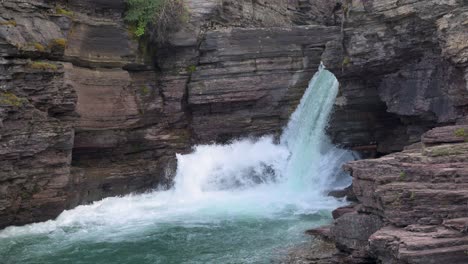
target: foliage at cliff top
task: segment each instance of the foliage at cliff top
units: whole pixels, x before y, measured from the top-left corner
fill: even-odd
[[[148,33],[149,25],[153,29],[151,33],[153,33],[151,37],[153,37],[159,42],[164,43],[169,32],[176,30],[180,27],[181,24],[187,21],[188,13],[182,0],[126,0],[127,6],[127,11],[124,19],[133,26],[132,31],[137,37],[141,37]]]

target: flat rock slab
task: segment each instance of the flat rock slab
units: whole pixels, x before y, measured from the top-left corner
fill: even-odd
[[[457,231],[438,226],[438,227],[429,229],[413,227],[412,231],[405,229],[393,227],[385,227],[373,234],[370,239],[370,247],[371,251],[383,264],[398,263],[418,264],[421,263],[444,263],[457,264],[468,263],[468,236]]]

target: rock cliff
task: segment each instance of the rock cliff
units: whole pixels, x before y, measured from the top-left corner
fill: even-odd
[[[468,3],[464,0],[427,0],[415,1],[393,0],[347,0],[343,2],[344,15],[341,40],[329,44],[324,57],[325,64],[335,72],[341,82],[341,94],[330,129],[330,133],[336,142],[351,146],[373,146],[378,153],[389,153],[402,150],[404,146],[419,141],[421,135],[429,129],[438,126],[466,122],[468,101],[467,80],[467,65],[468,39],[466,21]]]
[[[466,19],[468,1],[414,1],[371,0],[367,1],[344,1],[342,36],[338,42],[328,44],[323,58],[341,80],[341,92],[329,131],[335,141],[349,146],[356,145],[358,150],[372,151],[372,155],[394,153],[377,159],[355,161],[343,166],[353,177],[353,193],[358,202],[350,207],[339,208],[333,214],[335,221],[332,226],[310,231],[310,233],[333,241],[338,251],[326,256],[327,263],[466,263],[468,248],[466,230],[468,210],[467,182],[468,154],[467,143],[467,95],[468,27]]]
[[[185,1],[191,20],[179,31],[172,34],[165,45],[154,44],[149,38],[139,40],[133,36],[123,18],[126,6],[124,0],[84,1],[80,0],[58,1],[9,0],[0,2],[0,163],[0,228],[12,224],[23,224],[53,218],[65,209],[111,196],[144,191],[163,185],[169,185],[175,164],[175,153],[187,152],[195,143],[222,142],[241,136],[253,136],[278,133],[297,104],[319,64],[327,42],[339,38],[339,26],[330,26],[333,3],[326,1],[241,1],[223,0]]]
[[[335,212],[336,222],[328,235],[336,240],[342,262],[420,263],[430,258],[457,264],[466,258],[466,160],[467,147],[465,141],[468,107],[468,4],[466,0],[356,0],[352,1],[306,0],[184,0],[191,18],[180,31],[171,34],[165,45],[155,44],[150,37],[138,40],[132,34],[123,18],[126,6],[124,0],[39,0],[6,0],[0,2],[0,227],[50,219],[66,209],[106,197],[144,191],[160,186],[171,185],[176,153],[188,152],[193,144],[227,141],[237,137],[278,133],[295,107],[321,60],[338,78],[342,84],[328,132],[336,143],[374,156],[395,153],[380,159],[359,161],[345,166],[354,176],[354,191],[360,203],[356,208],[343,208]],[[423,141],[398,154],[406,146],[419,141]]]
[[[467,221],[468,213],[468,190],[467,186],[468,176],[468,125],[435,128],[422,136],[422,143],[410,147],[402,152],[396,153],[374,160],[362,160],[349,163],[344,167],[353,175],[353,188],[359,204],[352,210],[337,209],[343,214],[335,214],[337,219],[330,229],[330,235],[336,242],[337,247],[350,255],[341,261],[353,263],[465,263],[468,259],[467,253],[468,249]]]

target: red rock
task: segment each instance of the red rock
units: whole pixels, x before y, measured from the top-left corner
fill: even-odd
[[[450,219],[444,220],[443,225],[444,226],[448,228],[456,230],[462,233],[468,233],[468,218],[458,218],[454,219]]]
[[[315,236],[326,240],[331,240],[332,238],[330,228],[332,227],[328,226],[325,226],[317,228],[307,230],[305,233],[309,235]]]
[[[422,142],[427,145],[435,144],[450,143],[460,143],[468,141],[468,125],[460,125],[458,126],[451,126],[434,128],[423,135]]]
[[[330,20],[329,8],[334,6],[330,1],[322,0],[302,5],[276,0],[266,3],[232,1],[185,1],[191,13],[187,27],[171,35],[168,44],[143,52],[138,42],[128,31],[128,26],[122,17],[126,7],[123,0],[113,1],[69,0],[64,7],[74,13],[73,18],[63,14],[57,14],[55,4],[49,1],[37,0],[13,0],[0,2],[0,87],[0,228],[13,224],[22,224],[54,218],[65,209],[107,197],[149,190],[159,185],[169,185],[172,176],[165,172],[175,167],[175,153],[185,153],[196,143],[224,141],[243,136],[273,134],[281,130],[296,106],[321,60],[321,55],[328,41],[339,38],[339,28],[325,26]],[[5,18],[17,22],[18,26],[4,24]],[[154,43],[142,43],[142,47],[152,47]],[[296,23],[313,25],[297,27]],[[59,48],[53,43],[64,43]]]
[[[355,205],[351,205],[349,206],[341,207],[334,210],[332,212],[333,219],[335,219],[335,220],[346,214],[354,212],[356,212]]]
[[[455,231],[451,231],[441,227],[431,232],[411,232],[403,229],[392,227],[386,227],[373,234],[370,238],[370,249],[372,253],[377,259],[383,263],[451,263],[458,264],[467,263],[468,259],[466,252],[468,249],[468,236],[464,235]],[[449,232],[453,235],[448,236]]]

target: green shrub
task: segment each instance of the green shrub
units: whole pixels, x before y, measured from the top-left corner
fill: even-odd
[[[67,45],[67,40],[63,38],[56,38],[58,39],[53,39],[50,43],[49,45],[51,48],[56,47],[63,49],[65,49]]]
[[[31,194],[26,192],[27,191],[22,191],[24,192],[20,193],[20,196],[22,200],[26,200],[31,198],[32,196]]]
[[[0,104],[5,105],[19,107],[23,105],[24,101],[24,99],[18,97],[14,94],[10,92],[2,92],[4,93],[0,93]]]
[[[54,64],[46,62],[43,62],[36,61],[28,63],[28,67],[32,69],[43,70],[51,70],[56,71],[58,70],[58,66]]]
[[[14,20],[8,20],[4,22],[0,22],[0,25],[5,26],[11,26],[15,27],[17,26],[17,22]]]
[[[351,61],[350,57],[346,56],[347,57],[344,57],[342,64],[342,66],[348,66],[351,62]]]
[[[166,41],[168,33],[172,31],[177,30],[184,21],[187,16],[187,11],[182,0],[126,0],[128,10],[126,11],[125,20],[132,25],[132,32],[136,37],[141,37],[147,33],[148,26],[152,24],[154,28],[156,40],[161,43]]]
[[[144,85],[140,87],[140,94],[143,96],[145,96],[149,94],[150,92],[150,88],[148,86]]]
[[[33,44],[35,49],[40,52],[45,52],[46,49],[45,48],[43,45],[37,42],[36,42]]]
[[[399,178],[401,180],[405,180],[406,176],[406,173],[405,172],[401,172]]]
[[[62,15],[70,17],[71,17],[75,14],[73,12],[60,7],[56,7],[55,12],[56,10],[56,14]]]
[[[194,65],[189,65],[191,66],[188,66],[186,70],[187,70],[188,73],[194,73],[197,69],[198,68]]]
[[[46,47],[44,47],[41,43],[37,42],[30,42],[26,43],[17,43],[16,46],[19,50],[24,51],[29,51],[36,50],[34,51],[44,52],[46,51]]]
[[[461,137],[468,137],[468,132],[466,132],[464,128],[460,128],[456,130],[455,130],[454,134],[456,135],[454,136]]]

